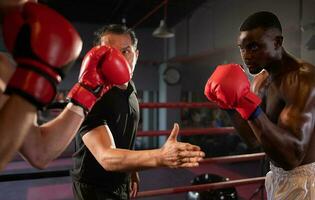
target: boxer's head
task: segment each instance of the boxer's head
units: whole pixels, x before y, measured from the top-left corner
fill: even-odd
[[[128,62],[131,68],[131,74],[134,71],[138,56],[139,52],[138,53],[137,46],[138,40],[136,37],[135,32],[123,25],[113,24],[102,27],[97,33],[96,31],[96,38],[95,45],[106,45],[114,47],[121,51],[121,52],[124,56]]]
[[[251,15],[244,21],[240,28],[240,33],[238,41],[238,44],[242,58],[251,73],[254,74],[259,73],[262,69],[270,67],[271,64],[280,58],[281,54],[283,38],[282,35],[282,28],[279,20],[276,15],[270,12],[258,12]]]

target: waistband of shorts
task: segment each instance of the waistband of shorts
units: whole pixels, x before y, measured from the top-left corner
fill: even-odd
[[[297,175],[302,176],[300,175],[309,176],[315,175],[315,162],[299,166],[291,170],[285,170],[279,167],[274,166],[270,161],[270,170],[277,175],[286,176],[291,175],[289,176]]]

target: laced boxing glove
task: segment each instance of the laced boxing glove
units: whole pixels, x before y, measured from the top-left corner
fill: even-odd
[[[82,107],[85,111],[85,113],[89,112],[98,99],[104,94],[114,85],[120,85],[125,83],[129,81],[131,77],[129,64],[120,51],[114,48],[106,46],[96,46],[89,51],[84,58],[82,64],[78,82],[70,91],[67,97],[68,100],[73,103]]]
[[[208,100],[215,102],[220,108],[225,109],[234,109],[241,115],[243,119],[253,119],[258,116],[262,112],[259,106],[262,100],[252,92],[250,90],[250,84],[248,78],[243,70],[240,65],[236,64],[227,64],[225,65],[219,65],[215,70],[208,80],[205,86],[204,93]]]
[[[22,96],[35,105],[40,108],[52,102],[56,94],[56,85],[60,82],[71,65],[79,55],[82,48],[82,42],[80,36],[71,24],[62,16],[55,11],[43,5],[35,3],[29,2],[24,4],[21,8],[12,11],[4,16],[3,27],[3,32],[4,42],[9,52],[11,52],[17,64],[17,68],[13,75],[9,81],[6,89],[6,93],[16,93]]]

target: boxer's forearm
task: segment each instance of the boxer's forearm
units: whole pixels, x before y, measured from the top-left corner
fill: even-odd
[[[138,151],[122,149],[106,149],[102,155],[96,156],[97,159],[104,169],[108,171],[136,171],[151,168],[162,166],[161,157],[161,151],[160,149],[148,150],[140,150]]]
[[[22,146],[20,150],[22,154],[28,161],[33,166],[41,169],[46,167],[49,163],[61,154],[69,144],[74,137],[80,126],[84,118],[83,111],[82,107],[75,106],[70,103],[56,118],[40,126],[33,125],[30,133],[26,136],[25,141]]]
[[[0,139],[1,137],[0,144],[0,170],[2,170],[19,148],[21,145],[30,127],[33,123],[35,118],[36,112],[36,108],[31,104],[21,97],[17,95],[12,95],[6,102],[3,106],[0,111]]]
[[[259,147],[260,146],[259,142],[250,126],[249,126],[248,122],[241,117],[238,112],[234,111],[230,111],[229,114],[230,119],[234,127],[237,131],[238,133],[248,146],[255,148]]]

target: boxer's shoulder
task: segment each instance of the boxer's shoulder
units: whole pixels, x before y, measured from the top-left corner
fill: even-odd
[[[253,81],[251,86],[251,90],[257,94],[259,93],[259,90],[266,86],[267,82],[268,84],[269,78],[269,74],[266,70],[262,70],[262,71],[254,76]]]

